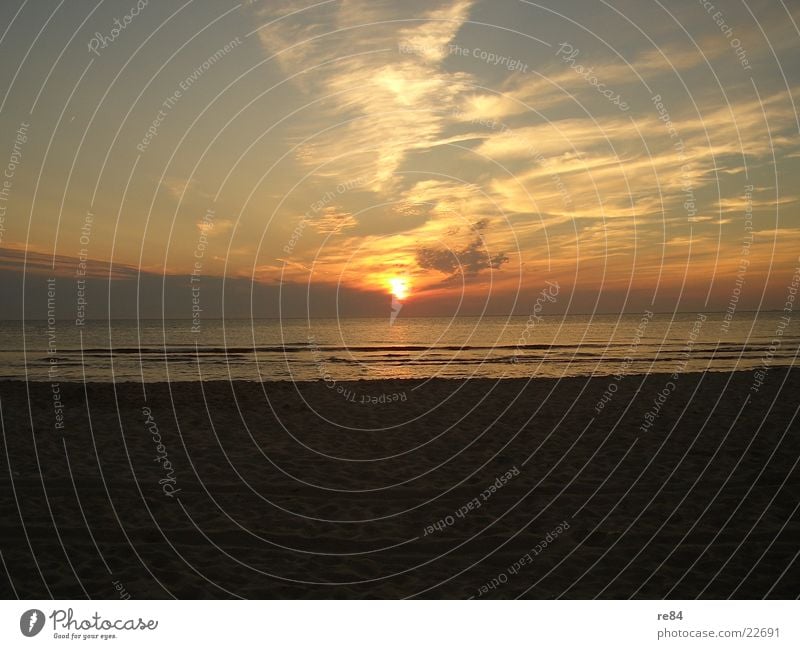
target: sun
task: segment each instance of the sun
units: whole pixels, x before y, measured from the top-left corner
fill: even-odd
[[[390,293],[401,302],[408,297],[410,292],[409,283],[407,279],[402,277],[394,277],[389,279]]]

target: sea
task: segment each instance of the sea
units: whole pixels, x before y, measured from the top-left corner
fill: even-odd
[[[378,319],[374,318],[227,320],[204,320],[199,329],[188,320],[138,320],[87,321],[82,327],[66,321],[0,321],[0,380],[131,382],[240,380],[251,381],[341,381],[398,378],[511,378],[631,375],[636,374],[767,369],[797,365],[800,340],[800,326],[781,312],[737,313],[732,321],[722,313],[654,313],[647,311],[626,315],[499,316]]]

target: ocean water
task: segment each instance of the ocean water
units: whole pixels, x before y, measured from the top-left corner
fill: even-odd
[[[546,377],[744,370],[796,365],[800,333],[799,323],[783,320],[781,312],[739,313],[726,329],[722,313],[711,313],[547,316],[539,319],[522,317],[397,318],[392,325],[387,319],[203,320],[200,333],[193,333],[190,320],[91,321],[79,328],[72,322],[0,321],[0,379],[24,379],[42,381],[287,380],[315,380],[338,381],[387,378]]]

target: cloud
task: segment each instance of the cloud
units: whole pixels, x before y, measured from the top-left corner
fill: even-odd
[[[554,57],[551,61],[524,75],[518,74],[510,75],[498,88],[496,92],[487,91],[470,93],[462,99],[457,116],[468,122],[502,120],[594,97],[596,89],[559,58]],[[728,45],[720,40],[712,40],[701,51],[676,45],[665,46],[659,49],[644,50],[627,62],[619,59],[600,59],[586,55],[578,58],[577,63],[584,68],[592,70],[592,75],[600,82],[612,87],[622,87],[628,84],[641,84],[639,78],[652,79],[664,74],[672,74],[705,65],[703,55],[710,60],[728,52]]]
[[[226,233],[232,230],[235,224],[235,223],[232,219],[216,218],[212,221],[202,219],[196,222],[195,225],[198,231],[208,237],[215,237]]]
[[[587,118],[566,118],[505,130],[489,130],[474,146],[475,153],[504,164],[512,173],[496,174],[487,182],[493,197],[504,212],[548,214],[555,221],[578,218],[601,219],[607,218],[661,216],[670,211],[680,213],[687,193],[721,185],[726,177],[743,173],[742,159],[746,156],[749,173],[771,162],[773,154],[782,155],[797,149],[797,140],[793,135],[794,117],[788,93],[777,93],[758,100],[740,101],[729,107],[708,102],[697,106],[700,111],[674,108],[671,116],[678,136],[672,139],[667,128],[655,115],[646,113],[633,118],[619,116]],[[704,203],[707,210],[731,207],[736,199],[726,196],[720,204]],[[793,197],[782,197],[781,203],[793,202]],[[765,137],[767,115],[770,137]]]
[[[459,227],[471,223],[474,219],[494,215],[497,211],[497,207],[479,185],[472,183],[463,183],[430,179],[417,182],[403,193],[399,210],[423,210],[432,218],[440,218],[449,217],[448,228]]]
[[[325,207],[322,212],[311,220],[311,224],[317,232],[329,234],[336,234],[353,227],[357,224],[357,220],[348,212],[341,211],[334,207]]]
[[[196,179],[188,180],[182,178],[172,177],[165,177],[162,181],[162,185],[174,199],[179,200],[186,198],[185,194],[197,188],[198,182]]]
[[[774,196],[761,199],[753,198],[748,200],[744,196],[727,198],[722,198],[714,204],[722,212],[737,212],[742,213],[749,208],[752,210],[775,210],[781,205],[796,203],[800,200],[800,196],[788,196],[778,197]]]
[[[298,137],[304,141],[297,154],[298,161],[325,167],[320,175],[347,177],[368,174],[375,178],[370,189],[383,190],[393,186],[393,176],[410,151],[434,146],[449,118],[441,106],[456,105],[455,99],[471,87],[471,76],[461,72],[448,72],[442,69],[442,51],[468,18],[472,0],[459,0],[431,9],[412,22],[402,18],[404,7],[393,4],[351,0],[337,9],[326,6],[315,12],[287,13],[294,5],[287,5],[277,14],[271,7],[261,11],[261,16],[276,19],[258,31],[262,45],[271,54],[275,54],[287,74],[307,70],[298,83],[327,98],[314,108],[314,124],[307,123]],[[417,49],[407,53],[399,48],[412,43]],[[326,14],[327,24],[337,24],[338,30],[324,29]],[[342,142],[347,142],[347,154],[342,156]]]
[[[430,62],[437,63],[446,58],[449,53],[447,46],[454,38],[458,30],[468,16],[472,5],[472,0],[458,0],[451,4],[430,12],[427,16],[429,20],[422,25],[401,30],[399,35],[400,47],[404,47],[423,59]]]
[[[114,280],[135,278],[143,272],[148,272],[131,265],[93,259],[82,260],[75,257],[37,251],[30,248],[26,250],[22,248],[4,247],[0,249],[0,270],[22,272],[44,275],[55,277],[80,278],[101,278]],[[76,274],[80,270],[81,275]]]
[[[493,256],[487,251],[485,241],[478,235],[471,243],[461,250],[439,247],[434,248],[422,247],[417,250],[416,261],[420,268],[433,270],[452,276],[458,275],[473,276],[487,269],[498,269],[505,263],[509,261],[509,257],[504,252]]]

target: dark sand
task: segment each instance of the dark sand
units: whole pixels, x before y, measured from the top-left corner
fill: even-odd
[[[303,395],[326,420],[311,412],[290,383],[148,384],[146,405],[141,384],[60,384],[65,427],[57,430],[51,385],[0,382],[5,463],[0,467],[0,593],[1,597],[118,598],[117,584],[133,598],[265,598],[440,597],[621,598],[796,598],[800,592],[798,489],[800,371],[772,368],[759,392],[752,392],[753,373],[682,374],[649,431],[638,428],[670,376],[626,377],[599,416],[594,409],[611,379],[431,381],[412,391],[418,382],[390,381],[340,384],[357,395],[355,404],[321,383],[297,384]],[[149,405],[172,466],[177,495],[166,496],[159,481],[168,477],[141,408]],[[384,393],[405,393],[407,400],[384,404],[360,404],[361,396]],[[480,494],[514,466],[519,473],[483,500]]]

